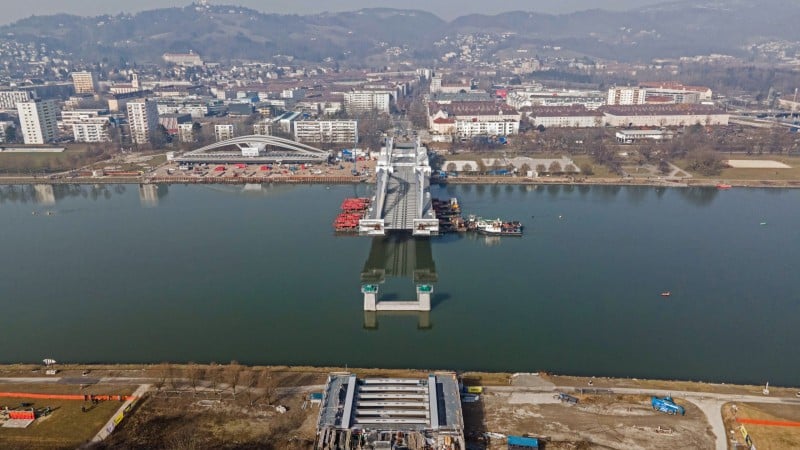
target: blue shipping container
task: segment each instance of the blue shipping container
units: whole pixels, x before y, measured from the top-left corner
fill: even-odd
[[[531,448],[538,449],[538,439],[534,438],[523,437],[517,436],[508,436],[507,443],[509,447],[514,446],[517,448]]]

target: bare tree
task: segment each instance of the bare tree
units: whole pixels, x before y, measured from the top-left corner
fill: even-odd
[[[550,165],[548,169],[549,173],[558,173],[562,172],[562,168],[559,162],[557,161],[553,161]]]
[[[226,373],[226,379],[232,390],[233,396],[235,400],[236,394],[236,388],[238,383],[239,383],[243,368],[236,360],[232,360],[227,368]]]
[[[170,363],[165,362],[158,365],[157,370],[157,376],[156,381],[154,384],[157,390],[157,393],[161,391],[165,385],[167,380],[170,376],[171,368]]]
[[[446,169],[449,172],[456,172],[457,170],[457,165],[453,162],[451,162],[447,164]]]
[[[567,164],[564,168],[564,172],[570,174],[576,173],[577,172],[577,168],[572,164]]]
[[[537,164],[536,167],[536,172],[540,174],[547,172],[547,169],[545,165],[543,164]]]
[[[208,368],[207,372],[212,383],[214,391],[217,395],[221,394],[221,385],[223,381],[223,367],[215,363],[211,363],[210,367]]]
[[[244,392],[247,398],[248,405],[252,407],[258,401],[259,397],[258,393],[256,389],[259,383],[260,373],[252,369],[251,369],[243,372],[242,375],[242,382],[245,386],[245,390]]]
[[[196,395],[198,385],[200,384],[200,380],[202,380],[205,371],[204,368],[197,364],[192,362],[190,362],[187,370],[189,381]]]
[[[267,369],[263,369],[260,374],[258,382],[260,388],[262,388],[264,393],[264,397],[268,405],[271,405],[275,399],[275,395],[277,391],[277,379],[271,371]]]

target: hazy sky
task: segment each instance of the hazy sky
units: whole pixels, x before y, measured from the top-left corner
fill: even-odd
[[[521,10],[551,13],[562,13],[593,8],[610,9],[623,9],[665,2],[669,0],[502,0],[498,2],[483,0],[210,0],[214,4],[236,4],[267,12],[308,14],[317,12],[350,10],[368,7],[390,7],[427,10],[449,20],[460,15],[475,13],[495,14],[511,10]],[[6,7],[0,17],[0,24],[5,24],[32,15],[41,15],[59,13],[66,13],[90,16],[107,13],[132,12],[171,6],[184,6],[190,4],[190,0],[135,0],[131,1],[113,0],[29,0],[15,3],[13,7]]]

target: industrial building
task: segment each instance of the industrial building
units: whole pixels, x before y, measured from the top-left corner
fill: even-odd
[[[356,375],[348,373],[334,373],[329,375],[324,391],[318,422],[315,450],[357,450],[395,449],[420,450],[433,448],[444,450],[465,450],[464,425],[457,377],[452,372],[432,373],[426,378],[369,378],[359,379]]]

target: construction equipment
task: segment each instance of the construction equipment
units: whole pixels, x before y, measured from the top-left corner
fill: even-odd
[[[681,415],[685,415],[685,408],[675,403],[671,396],[660,398],[653,396],[651,399],[651,404],[654,410],[656,410],[672,415],[680,414]]]

